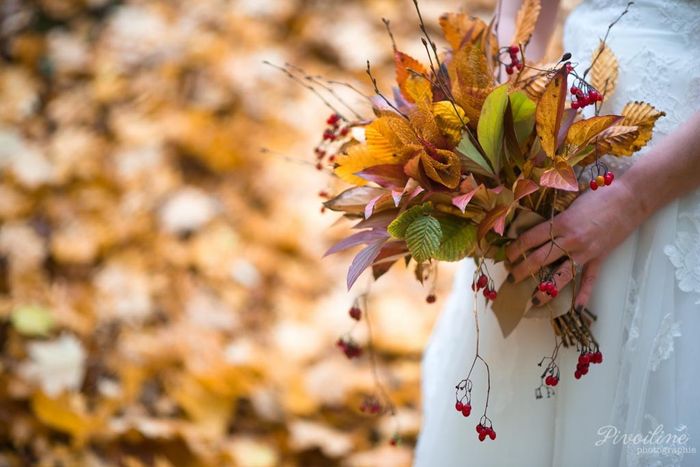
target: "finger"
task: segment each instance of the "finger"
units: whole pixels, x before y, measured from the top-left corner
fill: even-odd
[[[571,282],[573,275],[572,261],[567,259],[554,273],[552,279],[555,284],[558,291],[562,289]],[[551,301],[554,297],[544,292],[537,290],[532,299],[533,306],[541,306]]]
[[[593,260],[592,260],[585,265],[583,269],[579,290],[576,296],[575,303],[575,307],[587,307],[589,301],[603,261],[604,257],[599,257]]]
[[[550,227],[549,223],[542,223],[519,235],[506,249],[506,256],[511,263],[515,263],[521,260],[524,253],[526,253],[530,250],[541,245],[550,239]]]
[[[527,257],[512,269],[511,273],[516,283],[538,272],[543,267],[554,262],[563,256],[564,256],[564,252],[561,248],[554,246],[550,241],[533,252],[527,255]]]

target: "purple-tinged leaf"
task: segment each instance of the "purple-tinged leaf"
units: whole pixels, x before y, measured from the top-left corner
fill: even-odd
[[[364,219],[356,224],[352,226],[352,229],[365,229],[369,228],[382,229],[386,230],[388,226],[398,215],[398,211],[394,209],[392,210],[379,212],[375,214],[369,219]]]
[[[403,196],[403,192],[402,191],[398,191],[392,190],[391,193],[392,198],[396,207],[398,207]]]
[[[331,210],[355,214],[362,214],[368,202],[374,198],[383,194],[387,191],[381,188],[363,186],[351,188],[342,192],[334,198],[323,203],[325,207]]]
[[[387,238],[381,238],[371,243],[357,254],[353,260],[347,274],[347,286],[349,290],[365,269],[367,269],[374,261],[379,254],[383,246],[387,242]]]
[[[578,111],[574,109],[566,109],[563,114],[561,124],[557,138],[557,147],[561,146],[565,139],[568,133],[569,129],[573,123]]]
[[[400,259],[409,254],[405,242],[401,241],[389,241],[382,249],[372,265],[373,276],[375,280],[382,276],[385,273]]]
[[[395,189],[396,188],[403,188],[406,184],[408,178],[404,172],[402,165],[392,164],[383,164],[369,167],[355,174],[355,175],[368,181],[376,183],[382,187]]]
[[[370,218],[373,212],[375,205],[384,195],[380,195],[370,200],[365,207],[364,211],[364,215],[365,219],[366,219]]]
[[[388,232],[384,230],[379,230],[374,229],[370,230],[366,230],[355,233],[333,245],[324,255],[324,257],[344,250],[360,244],[367,244],[378,239],[384,238],[388,238],[389,236]]]
[[[465,194],[452,198],[452,204],[459,209],[464,213],[467,205],[480,188],[478,185],[477,187]]]

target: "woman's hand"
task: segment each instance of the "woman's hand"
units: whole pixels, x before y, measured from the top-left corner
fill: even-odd
[[[544,222],[524,233],[507,248],[506,255],[511,264],[511,275],[516,283],[532,275],[536,275],[540,269],[568,255],[569,257],[554,273],[554,280],[559,290],[571,281],[574,268],[571,259],[578,265],[583,265],[581,285],[575,300],[575,306],[586,306],[601,264],[606,255],[629,236],[645,219],[644,213],[639,209],[634,196],[622,180],[618,181],[595,192],[590,191],[583,194],[565,211],[554,218],[552,224]],[[548,295],[538,291],[533,297],[533,305],[542,305],[551,299]],[[553,245],[552,238],[556,239]]]

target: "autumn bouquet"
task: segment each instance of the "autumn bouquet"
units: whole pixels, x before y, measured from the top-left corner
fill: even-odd
[[[528,308],[534,287],[555,298],[543,311],[551,320],[558,343],[543,372],[538,398],[559,382],[556,354],[560,346],[574,346],[582,353],[575,377],[587,374],[590,363],[599,363],[603,357],[589,328],[593,314],[573,308],[573,285],[558,291],[554,275],[558,264],[533,276],[529,283],[496,285],[486,265],[505,261],[504,249],[520,232],[565,210],[584,189],[603,190],[615,180],[601,156],[628,157],[650,140],[654,123],[663,114],[644,102],[630,102],[617,114],[601,114],[601,107],[615,90],[618,62],[603,39],[585,70],[567,52],[557,63],[533,64],[527,59],[527,46],[541,8],[538,0],[525,0],[517,18],[514,39],[505,46],[498,43],[492,24],[463,13],[444,14],[439,21],[447,47],[441,54],[425,27],[415,1],[428,60],[427,65],[397,49],[388,22],[384,21],[393,43],[397,86],[391,99],[380,93],[369,63],[366,69],[377,95],[372,98],[375,117],[371,120],[353,119],[334,112],[316,152],[319,169],[328,165],[335,175],[352,186],[325,201],[324,206],[353,221],[354,233],[330,248],[329,254],[364,244],[353,260],[346,279],[349,288],[368,267],[377,279],[398,262],[415,265],[417,277],[422,281],[429,277],[438,262],[474,257],[477,267],[471,288],[493,306],[504,334],[509,334],[524,314],[537,312]],[[457,384],[456,409],[467,417],[471,410],[471,372],[478,360],[487,364],[477,352],[468,375]],[[496,437],[485,410],[477,428],[481,439]],[[341,339],[340,345],[350,357],[360,354],[355,343]],[[436,299],[431,291],[427,301]]]

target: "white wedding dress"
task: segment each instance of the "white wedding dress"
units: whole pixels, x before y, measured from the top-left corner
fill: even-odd
[[[700,191],[673,202],[649,220],[609,256],[601,272],[589,308],[599,316],[593,328],[604,355],[604,364],[592,366],[590,372],[578,381],[573,378],[577,355],[574,349],[563,349],[558,362],[563,375],[553,398],[534,399],[541,370],[536,363],[551,353],[555,340],[548,320],[524,319],[511,336],[504,340],[491,310],[480,310],[481,339],[480,352],[490,365],[492,379],[489,412],[497,438],[479,443],[475,427],[483,409],[486,379],[485,371],[478,363],[473,376],[473,414],[467,419],[455,411],[455,384],[464,378],[476,350],[471,285],[474,261],[464,261],[456,278],[455,288],[435,328],[423,361],[424,423],[416,451],[415,465],[422,467],[489,466],[545,467],[608,466],[700,466],[700,242]],[[628,100],[645,100],[668,114],[657,122],[654,141],[658,141],[700,109],[700,0],[636,0],[629,13],[612,29],[608,42],[620,61],[618,89],[604,109],[606,113],[619,112]],[[622,12],[627,0],[587,0],[568,17],[565,30],[565,47],[585,69],[608,24]],[[611,164],[617,176],[630,164],[632,158]],[[673,441],[648,435],[658,429],[677,436]],[[604,436],[616,433],[640,437],[617,442]]]

